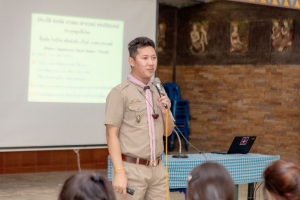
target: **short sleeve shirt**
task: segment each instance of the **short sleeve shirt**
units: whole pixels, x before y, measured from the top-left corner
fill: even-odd
[[[113,88],[107,97],[106,102],[106,107],[104,124],[109,124],[120,128],[119,133],[119,139],[122,153],[128,155],[141,158],[148,159],[150,158],[150,140],[147,116],[146,100],[145,93],[142,87],[134,84],[127,80],[121,84]],[[156,146],[155,151],[157,157],[161,155],[163,151],[163,142],[164,126],[163,117],[157,99],[158,93],[154,85],[150,85],[153,101],[153,111],[160,116],[156,119],[154,119],[154,125]]]

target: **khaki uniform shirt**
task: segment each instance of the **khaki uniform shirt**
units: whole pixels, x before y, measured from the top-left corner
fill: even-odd
[[[107,97],[106,101],[105,124],[109,124],[120,128],[119,139],[122,153],[130,156],[148,159],[150,158],[150,140],[147,116],[146,99],[143,88],[127,80],[121,84],[113,88]],[[158,92],[155,86],[151,84],[150,88],[153,99],[153,108],[156,114],[160,114],[158,118],[154,119],[154,125],[156,145],[155,149],[156,157],[159,157],[163,151],[163,142],[164,126],[163,117],[157,100]],[[172,117],[171,113],[169,117]]]

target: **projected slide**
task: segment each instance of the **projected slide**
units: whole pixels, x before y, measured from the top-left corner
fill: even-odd
[[[33,102],[57,102],[80,103],[105,103],[106,96],[112,88],[122,81],[122,69],[123,35],[124,23],[120,21],[103,19],[83,18],[66,16],[52,15],[32,13],[30,63],[28,93],[28,101]]]

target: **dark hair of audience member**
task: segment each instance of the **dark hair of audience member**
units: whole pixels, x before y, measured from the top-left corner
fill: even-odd
[[[263,175],[265,183],[264,186],[264,194],[266,200],[268,195],[268,194],[275,200],[300,200],[300,169],[299,164],[293,161],[279,160],[277,160],[267,167],[264,172]]]
[[[100,173],[90,172],[91,171],[86,171],[84,172],[80,172],[73,175],[66,180],[59,195],[59,200],[116,200],[115,196],[111,182],[108,181],[107,178],[103,177]]]
[[[235,185],[232,178],[226,168],[222,165],[218,163],[210,162],[206,162],[194,168],[191,173],[189,178],[187,190],[187,200],[235,200]]]

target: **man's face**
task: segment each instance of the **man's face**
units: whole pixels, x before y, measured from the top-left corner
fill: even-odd
[[[144,83],[147,84],[155,72],[155,71],[157,67],[157,56],[155,51],[153,47],[149,46],[146,47],[138,48],[136,57],[134,58],[129,57],[129,63],[132,67],[132,75],[139,80]]]

